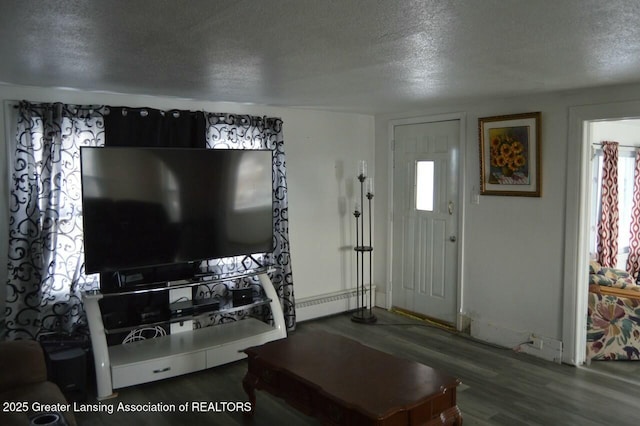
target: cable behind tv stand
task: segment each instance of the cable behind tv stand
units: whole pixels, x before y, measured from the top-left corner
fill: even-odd
[[[114,389],[167,378],[189,373],[229,363],[247,357],[242,350],[286,337],[287,333],[282,309],[278,296],[268,275],[271,269],[264,267],[238,274],[219,276],[209,276],[187,282],[138,290],[135,292],[168,291],[190,288],[194,286],[238,279],[257,275],[267,298],[242,307],[220,307],[218,312],[229,312],[233,310],[247,309],[260,304],[269,304],[273,319],[274,326],[252,318],[196,329],[179,332],[156,338],[112,346],[108,346],[106,336],[110,332],[104,325],[99,301],[105,297],[126,297],[129,293],[114,293],[86,292],[82,294],[90,332],[96,373],[97,395],[99,400],[115,397]],[[187,318],[175,318],[173,322],[182,323]]]

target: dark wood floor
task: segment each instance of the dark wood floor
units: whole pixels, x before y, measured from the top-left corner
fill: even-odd
[[[305,333],[311,330],[324,330],[350,337],[377,349],[426,364],[461,379],[462,384],[458,389],[458,404],[463,414],[465,426],[476,425],[580,425],[637,425],[640,406],[640,386],[638,381],[618,379],[614,372],[595,367],[579,368],[552,363],[524,354],[491,346],[430,326],[423,322],[378,309],[374,312],[380,320],[374,325],[365,325],[352,322],[347,314],[300,323],[294,333]],[[240,361],[232,364],[181,377],[119,390],[119,397],[102,402],[103,408],[121,402],[128,404],[166,403],[221,402],[247,401],[241,383],[246,370],[246,361]],[[256,416],[249,421],[239,412],[220,412],[198,413],[190,409],[188,413],[95,413],[91,414],[75,413],[80,425],[228,425],[318,425],[317,421],[302,415],[282,401],[263,392],[257,392]],[[640,371],[633,364],[620,364],[618,370],[624,370],[624,374]],[[97,403],[90,398],[88,403]]]

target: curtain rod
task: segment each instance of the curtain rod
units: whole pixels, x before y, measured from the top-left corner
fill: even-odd
[[[602,142],[595,142],[591,143],[591,160],[593,160],[598,154],[598,152],[602,152]],[[626,152],[631,152],[635,151],[640,150],[640,145],[624,145],[618,144],[618,148],[622,148],[621,151]]]
[[[629,148],[633,149],[634,148],[639,148],[640,150],[640,144],[638,145],[632,145],[618,144],[618,147],[623,148]],[[595,142],[591,144],[593,145],[591,146],[598,147],[602,147],[602,142]]]

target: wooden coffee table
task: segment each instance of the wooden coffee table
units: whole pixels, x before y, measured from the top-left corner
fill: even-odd
[[[276,396],[280,397],[305,414],[319,418],[324,424],[339,425],[462,425],[462,417],[456,403],[456,390],[459,380],[419,363],[403,359],[368,347],[348,338],[325,332],[309,332],[300,334],[293,333],[290,337],[244,350],[248,357],[248,371],[243,381],[243,386],[250,399],[253,414],[255,410],[255,389],[263,389]]]

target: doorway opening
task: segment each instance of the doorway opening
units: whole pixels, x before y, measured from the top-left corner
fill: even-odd
[[[640,146],[640,119],[635,119],[597,121],[589,123],[589,142],[591,146],[590,167],[591,196],[590,200],[589,253],[590,259],[596,259],[597,255],[598,235],[598,228],[602,207],[602,189],[604,153],[601,144],[606,141],[617,143],[617,176],[618,202],[614,210],[617,214],[617,254],[614,261],[610,266],[633,274],[635,267],[627,264],[631,251],[632,230],[635,171],[636,167],[636,152]],[[633,362],[597,361],[590,362],[587,358],[586,367],[592,372],[618,378],[640,385],[640,366]],[[594,295],[590,295],[590,302],[600,303]],[[603,353],[613,350],[604,347]],[[599,310],[598,306],[591,309]],[[613,283],[614,288],[619,284]]]
[[[562,330],[564,351],[562,361],[568,364],[580,366],[586,363],[586,331],[588,294],[589,248],[591,219],[590,214],[593,201],[592,186],[593,173],[591,166],[591,150],[594,128],[594,123],[624,120],[640,117],[640,101],[593,105],[573,107],[569,108],[569,132],[567,166],[567,179],[565,229],[565,264],[563,301],[563,323]]]

